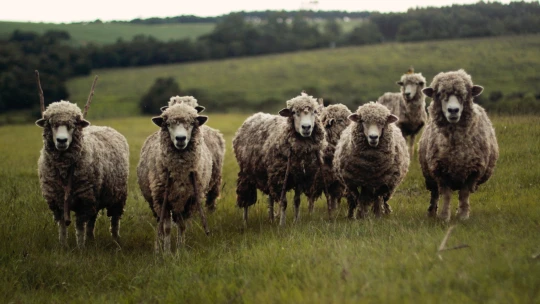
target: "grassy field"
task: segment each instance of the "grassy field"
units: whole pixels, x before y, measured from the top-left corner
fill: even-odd
[[[8,35],[15,30],[32,31],[42,33],[48,30],[63,30],[69,32],[73,43],[78,44],[85,44],[91,42],[102,44],[108,44],[113,43],[119,38],[130,41],[132,37],[139,34],[150,35],[162,41],[175,40],[187,38],[196,38],[212,31],[214,27],[214,23],[171,24],[157,25],[124,24],[120,23],[84,24],[66,24],[44,23],[12,22],[0,21],[0,37]]]
[[[69,230],[69,250],[65,251],[58,246],[56,226],[39,189],[35,165],[42,145],[40,128],[32,125],[0,127],[0,181],[0,205],[3,211],[0,223],[0,303],[42,302],[47,303],[134,302],[227,303],[356,303],[360,302],[435,303],[540,303],[540,209],[538,205],[540,194],[540,127],[537,117],[493,117],[501,150],[498,166],[492,179],[471,197],[471,219],[463,223],[452,219],[450,224],[456,226],[448,241],[448,247],[467,243],[468,248],[437,253],[437,249],[449,226],[426,217],[429,196],[424,187],[418,162],[412,162],[409,174],[391,201],[395,213],[385,218],[353,221],[345,219],[345,206],[343,202],[336,220],[327,220],[324,199],[318,200],[314,214],[307,215],[307,203],[303,197],[300,222],[292,226],[292,207],[288,211],[289,223],[284,229],[267,222],[265,199],[250,209],[250,221],[247,229],[242,229],[241,211],[235,208],[235,178],[238,169],[231,148],[231,137],[247,115],[210,113],[209,125],[220,129],[225,135],[228,147],[224,168],[224,189],[217,211],[208,218],[212,234],[205,237],[198,218],[194,219],[187,231],[186,247],[169,257],[154,255],[153,248],[156,223],[136,184],[135,168],[143,140],[156,129],[148,117],[101,120],[92,121],[95,108],[91,109],[88,117],[95,125],[111,125],[127,137],[131,151],[130,192],[121,228],[122,246],[118,248],[109,236],[107,219],[103,216],[98,219],[95,242],[82,251],[76,249],[73,226]]]
[[[302,89],[333,102],[342,102],[350,106],[376,99],[385,92],[400,90],[395,83],[411,64],[417,72],[422,72],[429,83],[438,72],[463,68],[472,75],[474,82],[486,87],[482,97],[487,99],[491,92],[499,91],[506,95],[513,93],[538,94],[540,59],[538,52],[540,45],[540,35],[505,37],[413,43],[390,43],[370,46],[341,48],[218,61],[137,68],[97,70],[92,73],[100,76],[93,107],[94,117],[132,116],[138,114],[138,102],[157,77],[174,77],[180,84],[181,89],[188,90],[199,89],[205,96],[197,95],[202,104],[224,111],[249,111],[262,108],[264,101],[273,98],[270,102],[266,101],[265,109],[276,110],[283,106],[285,101],[299,94]],[[81,103],[86,100],[93,75],[68,81],[70,100]]]

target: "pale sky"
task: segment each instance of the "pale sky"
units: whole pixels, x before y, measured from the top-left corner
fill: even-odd
[[[410,8],[432,6],[440,7],[454,4],[469,4],[478,2],[478,0],[321,0],[317,1],[301,0],[228,0],[221,1],[215,0],[155,0],[149,1],[137,0],[12,0],[8,3],[4,3],[0,11],[0,20],[9,21],[54,22],[54,23],[84,21],[92,21],[98,19],[103,21],[118,20],[130,20],[135,18],[168,17],[193,14],[199,16],[216,16],[236,11],[275,10],[297,10],[301,8],[311,8],[317,10],[373,11],[386,12],[403,12]],[[508,3],[512,1],[501,0],[497,2]]]

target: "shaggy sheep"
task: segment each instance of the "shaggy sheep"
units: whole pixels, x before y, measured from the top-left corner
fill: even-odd
[[[217,130],[204,125],[201,128],[205,142],[212,155],[212,169],[211,186],[207,196],[206,205],[209,211],[212,212],[216,209],[216,200],[220,196],[222,180],[222,170],[225,151],[225,141],[222,134]],[[194,108],[200,113],[204,111],[205,107],[198,105],[198,101],[192,96],[174,96],[170,98],[169,105],[161,108],[163,112],[169,107],[176,104],[185,104]]]
[[[269,197],[269,217],[272,221],[274,216],[273,208],[274,202],[280,201],[280,225],[285,225],[287,201],[285,196],[286,190],[295,189],[294,205],[295,209],[295,221],[299,218],[300,193],[306,193],[310,200],[315,199],[312,194],[317,175],[322,165],[322,150],[326,145],[325,134],[317,113],[319,106],[315,98],[304,94],[287,101],[287,107],[278,112],[280,116],[262,113],[258,113],[248,118],[238,130],[233,140],[233,146],[236,158],[240,167],[237,183],[237,206],[244,209],[244,223],[247,223],[247,213],[248,207],[254,204],[257,198],[257,188]]]
[[[322,108],[320,119],[326,134],[326,139],[328,144],[323,151],[323,156],[324,164],[322,174],[326,179],[328,190],[328,195],[327,199],[332,209],[336,208],[340,200],[344,195],[344,188],[334,174],[333,166],[333,162],[335,150],[337,144],[343,131],[349,125],[350,121],[348,118],[352,113],[344,104],[335,104]]]
[[[165,252],[170,252],[171,215],[178,228],[178,246],[184,242],[185,221],[190,217],[193,210],[198,208],[201,215],[204,227],[207,233],[206,220],[200,202],[200,198],[207,195],[211,189],[212,155],[206,143],[201,127],[207,120],[207,116],[199,116],[194,108],[184,103],[167,108],[160,116],[151,119],[160,129],[147,138],[141,150],[140,160],[137,169],[138,182],[141,190],[159,224],[155,250],[159,250],[161,245]]]
[[[433,217],[437,214],[439,195],[443,194],[443,207],[439,217],[446,221],[450,221],[450,203],[452,191],[459,190],[459,207],[456,215],[461,219],[468,219],[470,210],[469,195],[490,178],[494,170],[499,154],[495,132],[489,119],[483,108],[473,102],[474,97],[480,95],[483,90],[482,86],[473,85],[471,77],[463,70],[444,73],[440,73],[434,77],[430,87],[424,89],[424,94],[434,99],[429,106],[430,120],[419,142],[419,158],[427,189],[431,192],[431,198],[428,214]]]
[[[370,102],[359,107],[357,111],[348,117],[352,122],[343,132],[336,148],[334,159],[334,169],[336,174],[348,191],[349,211],[349,217],[354,217],[354,210],[359,202],[358,216],[362,218],[366,214],[368,205],[374,201],[373,211],[378,217],[381,213],[381,206],[384,202],[384,210],[387,214],[391,211],[387,203],[390,198],[407,173],[410,160],[405,140],[402,135],[400,130],[394,123],[399,119],[384,106],[374,102]],[[361,187],[361,193],[358,192],[358,187]]]
[[[121,134],[109,127],[90,126],[89,122],[84,119],[80,108],[76,105],[67,101],[52,102],[43,113],[43,118],[36,121],[37,125],[43,128],[43,146],[38,163],[38,172],[42,193],[54,214],[54,219],[58,223],[60,244],[66,245],[67,227],[70,223],[69,214],[72,209],[76,215],[76,239],[79,247],[84,246],[85,238],[94,239],[94,228],[98,213],[102,209],[107,209],[107,216],[111,217],[111,233],[114,239],[118,242],[120,221],[126,201],[128,188],[129,150],[127,141]]]
[[[414,73],[412,66],[407,73],[403,75],[397,84],[401,86],[401,93],[386,93],[379,98],[377,102],[384,105],[389,108],[392,114],[396,115],[399,119],[396,124],[401,130],[404,137],[409,137],[409,154],[413,158],[414,150],[414,144],[416,136],[428,120],[426,110],[425,97],[421,90],[425,87],[426,80],[421,73]]]

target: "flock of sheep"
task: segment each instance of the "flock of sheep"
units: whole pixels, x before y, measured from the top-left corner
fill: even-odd
[[[278,202],[280,226],[286,223],[287,191],[294,190],[294,221],[298,220],[301,193],[306,195],[311,213],[315,202],[324,192],[330,216],[343,197],[347,198],[350,218],[363,218],[371,210],[377,216],[392,212],[389,201],[396,189],[406,176],[413,153],[415,137],[426,124],[419,142],[419,158],[427,189],[432,192],[428,215],[436,217],[439,197],[443,195],[443,203],[439,218],[450,221],[450,203],[452,191],[459,191],[458,218],[469,218],[469,195],[490,178],[498,157],[498,146],[493,127],[484,110],[472,101],[484,88],[473,84],[471,77],[463,70],[441,73],[435,76],[430,87],[425,87],[425,78],[411,69],[400,79],[401,92],[383,94],[377,102],[368,102],[352,112],[342,104],[324,106],[323,101],[304,93],[286,102],[286,107],[276,115],[257,113],[248,118],[237,131],[233,141],[234,152],[240,168],[236,190],[238,207],[243,208],[244,224],[248,219],[248,207],[257,202],[257,189],[268,196],[268,215],[270,220],[275,219],[274,204]],[[71,210],[76,213],[76,239],[79,247],[84,246],[85,240],[94,238],[94,226],[99,210],[106,209],[111,221],[111,234],[117,241],[128,188],[129,151],[126,139],[112,128],[91,126],[85,118],[93,93],[93,86],[84,113],[75,104],[65,101],[51,103],[45,110],[41,93],[42,118],[35,123],[43,129],[43,146],[38,163],[38,171],[41,189],[58,225],[60,242],[65,246]],[[162,114],[151,119],[160,129],[148,137],[142,147],[137,172],[139,187],[158,223],[155,250],[170,251],[171,218],[178,228],[178,244],[183,244],[187,221],[195,211],[200,214],[204,229],[208,234],[203,198],[208,211],[214,211],[221,187],[225,142],[221,132],[204,125],[208,118],[199,114],[205,109],[191,96],[172,97],[167,105],[161,108]],[[425,96],[432,98],[427,117]],[[404,137],[410,137],[408,146]]]

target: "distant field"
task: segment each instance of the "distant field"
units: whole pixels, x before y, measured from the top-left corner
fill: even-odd
[[[36,165],[42,144],[41,129],[33,125],[9,126],[0,127],[0,207],[3,211],[0,226],[0,303],[332,303],[540,303],[540,136],[538,117],[492,117],[500,146],[500,158],[493,178],[471,196],[471,218],[463,223],[454,219],[447,225],[426,216],[429,199],[417,160],[412,161],[408,176],[390,202],[395,211],[388,217],[352,221],[345,218],[346,205],[343,201],[336,219],[328,221],[324,199],[318,199],[313,215],[307,215],[307,201],[302,198],[300,223],[292,224],[292,206],[287,209],[288,223],[284,229],[267,221],[266,200],[260,196],[257,204],[250,208],[250,219],[247,229],[243,229],[241,211],[235,207],[235,184],[238,167],[231,149],[231,137],[247,115],[235,114],[218,115],[209,111],[209,125],[223,131],[227,142],[223,189],[217,211],[209,216],[210,236],[206,237],[196,216],[187,229],[186,245],[167,258],[153,253],[156,223],[137,186],[135,170],[142,144],[146,137],[157,129],[149,117],[96,120],[93,106],[87,118],[95,125],[110,125],[125,135],[130,145],[130,164],[129,195],[121,226],[121,247],[113,243],[108,232],[107,218],[101,215],[96,225],[96,242],[82,251],[76,249],[73,224],[69,229],[69,251],[58,247],[57,229],[39,189]],[[471,247],[437,253],[437,249],[450,225],[457,225],[446,243],[448,247],[466,244]],[[454,195],[452,209],[458,205]]]
[[[150,35],[162,41],[175,40],[187,38],[196,38],[204,34],[211,32],[214,27],[214,23],[165,24],[167,25],[147,25],[106,23],[100,24],[68,24],[36,23],[10,22],[0,21],[0,36],[4,36],[8,35],[17,29],[42,33],[48,30],[64,30],[70,33],[72,39],[75,44],[85,44],[91,42],[102,44],[108,44],[113,43],[119,38],[130,41],[132,37],[139,34]]]
[[[486,87],[482,97],[487,98],[491,92],[500,91],[506,95],[513,93],[540,94],[539,84],[540,58],[538,51],[540,47],[540,35],[504,37],[413,43],[391,43],[369,46],[331,49],[218,61],[135,68],[96,70],[92,73],[101,76],[96,91],[93,108],[94,117],[132,116],[138,114],[137,103],[157,77],[174,77],[180,84],[181,89],[198,89],[204,91],[206,103],[212,105],[217,111],[241,111],[252,112],[262,108],[263,102],[271,98],[276,99],[263,108],[276,110],[284,105],[286,100],[296,96],[303,89],[333,102],[342,102],[354,108],[364,102],[376,99],[385,92],[400,90],[395,83],[410,65],[425,76],[429,84],[438,72],[463,68],[472,75],[475,83]],[[94,75],[68,81],[68,88],[71,95],[70,100],[83,103],[86,99]]]

